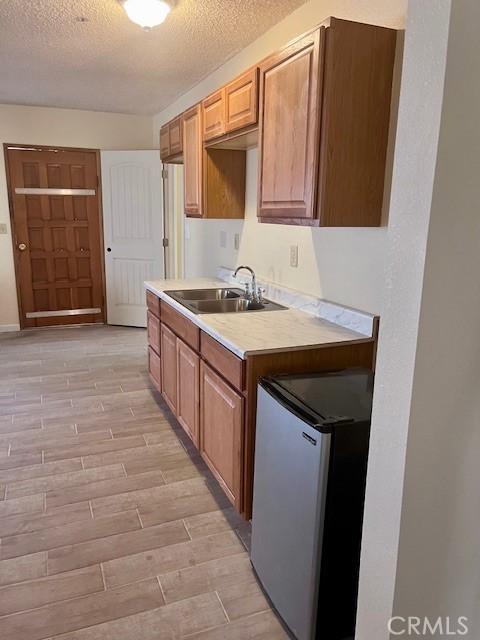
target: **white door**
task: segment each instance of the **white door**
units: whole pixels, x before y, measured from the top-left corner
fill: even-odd
[[[160,159],[158,150],[146,151],[101,151],[101,158],[105,255],[107,318],[108,324],[132,326],[146,326],[146,312],[144,280],[164,279],[162,184]]]

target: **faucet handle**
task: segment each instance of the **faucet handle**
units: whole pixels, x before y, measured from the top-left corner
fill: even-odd
[[[264,302],[263,301],[263,295],[266,291],[266,289],[261,287],[257,287],[257,301],[260,303]]]

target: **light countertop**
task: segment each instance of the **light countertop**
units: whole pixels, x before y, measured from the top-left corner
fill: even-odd
[[[170,290],[212,288],[221,287],[226,288],[230,286],[224,280],[201,278],[192,279],[151,281],[144,284],[146,288],[160,297],[204,331],[238,356],[243,359],[252,354],[259,354],[280,351],[325,347],[339,344],[357,342],[370,342],[372,338],[293,308],[269,311],[209,314],[195,314],[165,293]]]

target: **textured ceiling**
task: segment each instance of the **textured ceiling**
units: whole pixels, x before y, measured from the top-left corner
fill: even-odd
[[[241,49],[306,1],[304,0],[180,0],[162,25],[149,32],[130,22],[117,0],[0,0],[0,103],[24,104],[131,113],[152,114],[161,110]],[[79,17],[87,18],[86,22],[77,21]]]

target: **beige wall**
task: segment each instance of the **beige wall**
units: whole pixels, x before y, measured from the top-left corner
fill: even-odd
[[[283,285],[373,312],[382,313],[385,252],[387,241],[387,228],[371,229],[315,229],[289,226],[258,224],[256,217],[257,169],[257,151],[248,152],[247,167],[247,201],[245,222],[190,220],[187,224],[187,236],[185,242],[185,275],[214,275],[219,264],[233,267],[241,263],[248,263],[261,275]],[[305,4],[234,57],[154,118],[154,141],[158,141],[158,131],[161,124],[201,99],[245,69],[285,44],[289,40],[311,28],[331,15],[398,28],[404,25],[407,0],[313,0]],[[289,262],[291,244],[298,245],[299,267],[291,268]],[[237,232],[241,234],[240,252],[234,251],[234,236]],[[227,248],[220,247],[221,233],[227,236]]]
[[[0,105],[0,144],[7,143],[50,145],[105,149],[152,149],[151,118],[119,114],[9,105]],[[7,192],[3,151],[0,155],[0,223],[8,224],[8,233],[0,236],[0,331],[15,328],[18,324],[18,315]]]

